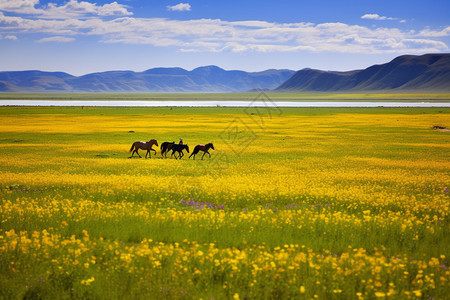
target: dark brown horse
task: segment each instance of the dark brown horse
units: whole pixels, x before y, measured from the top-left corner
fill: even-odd
[[[131,148],[130,151],[132,154],[130,158],[132,158],[135,152],[141,159],[141,157],[138,152],[139,149],[146,150],[147,150],[147,152],[145,157],[146,159],[148,154],[151,159],[151,155],[150,150],[155,152],[156,155],[156,150],[152,149],[153,144],[154,145],[158,146],[158,142],[155,139],[151,139],[151,140],[147,142],[137,141],[133,143]]]
[[[184,155],[183,152],[183,150],[187,150],[187,153],[189,153],[189,148],[187,144],[173,144],[171,148],[172,152],[171,156],[175,156],[176,160],[177,158],[176,154],[174,155],[175,152],[178,152],[180,160]]]
[[[205,145],[198,145],[194,148],[193,153],[188,157],[190,158],[193,154],[194,156],[193,160],[194,159],[195,161],[195,156],[199,151],[203,151],[204,152],[202,157],[201,160],[203,160],[203,158],[206,153],[211,157],[210,152],[209,154],[208,150],[211,149],[215,150],[213,144],[211,143],[209,143]]]
[[[163,142],[161,145],[161,156],[167,158],[167,154],[171,149],[172,147],[175,143],[176,142]]]

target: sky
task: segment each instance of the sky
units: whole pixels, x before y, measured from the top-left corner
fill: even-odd
[[[180,67],[188,70],[207,65],[216,65],[227,70],[261,71],[268,69],[284,69],[299,70],[304,68],[343,71],[365,68],[372,65],[385,63],[403,54],[450,53],[450,0],[444,0],[279,0],[275,1],[261,0],[222,1],[216,0],[64,0],[0,0],[0,71],[38,70],[47,71],[61,71],[78,76],[90,73],[114,70],[130,70],[139,72],[156,67]]]

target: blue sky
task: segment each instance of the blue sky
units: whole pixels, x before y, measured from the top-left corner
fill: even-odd
[[[348,70],[364,68],[374,64],[384,63],[402,54],[418,54],[442,52],[450,53],[450,0],[402,0],[328,0],[267,1],[167,0],[85,0],[0,0],[0,71],[40,69],[47,71],[63,71],[75,75],[111,70],[126,70],[141,71],[155,67],[181,67],[189,70],[203,65],[216,65],[226,69],[237,69],[249,71],[259,71],[273,68],[298,70],[306,67],[328,70]]]

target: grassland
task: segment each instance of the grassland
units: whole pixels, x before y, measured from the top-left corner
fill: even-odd
[[[297,108],[277,110],[226,108],[58,108],[1,107],[0,112],[0,298],[177,299],[377,299],[445,299],[450,292],[449,279],[450,230],[449,226],[450,132],[434,130],[434,125],[450,128],[450,111],[446,108],[391,108]],[[215,147],[211,159],[128,159],[131,142],[152,138],[159,142],[184,140],[192,149],[196,144],[213,142]]]
[[[43,93],[39,94],[0,93],[0,100],[81,100],[88,101],[93,100],[128,101],[167,101],[171,100],[186,101],[209,101],[213,100],[220,101],[234,100],[245,101],[252,101],[258,96],[260,92],[250,92],[246,93],[186,93],[182,94],[178,93],[148,93],[144,94],[136,93],[117,93],[111,94],[93,93],[79,94],[81,93],[69,94],[63,94],[59,93],[47,94]],[[376,93],[338,93],[334,94],[326,93],[283,93],[267,92],[265,95],[273,101],[365,101],[402,102],[420,102],[424,101],[431,102],[450,102],[450,93],[384,93],[380,92]]]

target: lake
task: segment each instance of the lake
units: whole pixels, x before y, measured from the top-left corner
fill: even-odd
[[[355,102],[323,102],[319,101],[307,102],[297,102],[293,101],[288,102],[274,101],[80,101],[72,100],[68,101],[64,100],[59,101],[51,100],[0,100],[0,106],[58,106],[75,107],[79,106],[94,107],[450,107],[450,102],[443,102],[439,103],[435,102]]]

